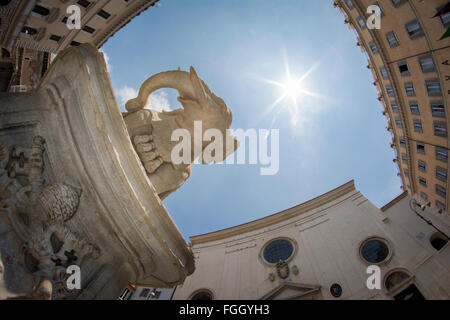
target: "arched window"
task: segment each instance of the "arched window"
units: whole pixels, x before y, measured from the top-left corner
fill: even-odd
[[[389,258],[391,252],[388,244],[385,240],[378,238],[369,238],[363,242],[360,248],[360,256],[367,262],[373,264],[379,264],[385,261]]]
[[[430,242],[433,247],[434,248],[438,251],[440,250],[447,244],[448,240],[444,235],[438,232],[435,232],[430,238]]]
[[[211,291],[205,289],[201,289],[192,295],[191,300],[213,300],[213,296]]]
[[[409,279],[411,278],[410,274],[404,271],[398,270],[397,270],[388,274],[385,279],[385,284],[384,282],[385,287],[388,292],[392,291],[400,285],[404,283]]]
[[[280,260],[285,261],[289,260],[293,256],[295,249],[294,245],[291,240],[285,239],[277,239],[270,242],[264,246],[262,254],[263,258],[267,263],[272,264],[277,264]]]

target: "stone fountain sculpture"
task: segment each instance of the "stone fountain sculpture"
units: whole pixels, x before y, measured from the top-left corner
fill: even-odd
[[[156,75],[145,82],[137,98],[126,103],[128,113],[122,114],[116,102],[102,54],[89,44],[66,49],[58,55],[35,92],[0,94],[0,298],[77,299],[112,299],[117,297],[128,283],[156,287],[170,287],[182,283],[186,277],[194,271],[194,261],[192,252],[160,200],[178,188],[188,178],[192,168],[191,164],[173,165],[168,157],[171,146],[170,131],[178,127],[191,130],[193,120],[202,120],[206,127],[215,127],[225,132],[231,123],[231,112],[222,100],[214,95],[195,72],[172,71]],[[169,113],[159,113],[142,108],[152,91],[165,86],[179,90],[184,110],[176,110]],[[69,288],[67,284],[69,277],[68,266],[79,266],[81,288]],[[226,149],[223,156],[233,151]],[[193,152],[192,159],[199,155]]]
[[[232,120],[232,113],[223,100],[210,91],[208,87],[198,76],[192,66],[189,73],[180,70],[163,72],[155,75],[146,80],[140,88],[138,97],[127,102],[126,109],[131,113],[125,115],[124,119],[138,155],[143,163],[147,173],[160,198],[164,198],[169,194],[179,188],[190,175],[194,161],[203,152],[209,141],[204,142],[197,148],[192,147],[189,162],[181,164],[173,164],[171,157],[171,153],[178,141],[172,141],[171,136],[175,129],[184,129],[188,131],[191,139],[190,145],[195,146],[195,134],[194,121],[200,121],[203,131],[213,128],[219,130],[223,139],[223,152],[218,158],[221,162],[239,146],[238,141],[226,130],[230,128]],[[178,99],[184,108],[168,112],[159,112],[144,108],[151,93],[161,88],[172,88],[178,90],[180,95]]]

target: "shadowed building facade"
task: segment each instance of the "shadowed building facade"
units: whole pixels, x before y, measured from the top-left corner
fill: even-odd
[[[450,25],[450,13],[440,9],[450,6],[450,2],[443,0],[407,0],[335,0],[334,3],[345,16],[345,23],[357,34],[357,44],[368,58],[368,65],[375,79],[374,84],[379,92],[378,98],[383,106],[383,113],[388,119],[387,129],[392,135],[391,147],[395,149],[397,156],[394,160],[398,165],[400,176],[403,182],[402,188],[425,204],[428,203],[436,213],[448,216],[449,199],[448,160],[449,137],[448,132],[449,114],[448,110],[450,86],[450,38],[440,39]],[[376,4],[381,10],[381,29],[370,29],[366,22],[371,14],[367,12],[368,6]]]
[[[8,91],[13,92],[29,92],[36,88],[37,84],[47,69],[51,59],[51,54],[55,54],[70,46],[77,46],[83,43],[89,43],[99,48],[116,32],[143,11],[156,4],[158,0],[43,0],[39,1],[33,0],[25,1],[11,0],[0,3],[0,45],[2,49],[0,64],[0,92]],[[79,29],[68,29],[67,24],[68,17],[67,8],[72,5],[80,7],[81,24]]]

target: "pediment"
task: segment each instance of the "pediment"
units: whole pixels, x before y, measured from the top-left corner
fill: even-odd
[[[320,293],[320,286],[316,285],[304,284],[292,282],[284,282],[261,297],[260,300],[294,300],[303,299],[312,296],[312,295]]]

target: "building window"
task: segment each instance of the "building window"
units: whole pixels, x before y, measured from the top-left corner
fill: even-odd
[[[404,77],[405,76],[410,76],[409,68],[407,63],[406,61],[402,61],[398,63],[398,67],[399,69],[400,75]]]
[[[404,175],[406,178],[409,178],[409,170],[407,169],[403,169]]]
[[[71,41],[70,45],[73,46],[78,46],[81,44],[79,42],[75,41]]]
[[[147,297],[150,292],[150,289],[149,288],[146,288],[142,289],[142,290],[140,294],[140,297]]]
[[[402,162],[406,165],[408,165],[408,161],[407,156],[404,152],[402,155]]]
[[[78,4],[83,7],[85,8],[90,7],[88,6],[92,3],[90,1],[84,0],[80,0],[76,2],[78,3],[76,4]]]
[[[161,294],[161,292],[162,291],[154,290],[151,295],[151,299],[159,299]]]
[[[380,67],[379,69],[383,79],[385,80],[389,79],[389,76],[386,68],[384,67]]]
[[[434,79],[430,80],[426,80],[426,88],[429,96],[442,96],[441,88],[440,83],[438,79]]]
[[[447,131],[446,124],[445,122],[435,121],[433,122],[434,130],[434,135],[437,136],[443,137],[447,137]]]
[[[393,112],[394,113],[398,114],[399,113],[399,109],[397,103],[395,102],[391,102],[391,108]]]
[[[33,36],[37,34],[38,30],[37,29],[30,26],[24,25],[21,31],[21,32],[27,35]]]
[[[132,293],[132,291],[127,288],[125,288],[119,297],[120,300],[127,300],[131,297]]]
[[[279,239],[272,241],[265,245],[263,249],[262,255],[265,261],[270,264],[277,264],[280,260],[285,261],[289,260],[293,256],[294,252],[294,244],[290,241],[286,239]]]
[[[408,0],[391,0],[391,2],[395,8],[399,7],[400,6],[406,2]]]
[[[423,128],[422,123],[420,119],[413,119],[413,121],[414,131],[418,133],[423,133]]]
[[[415,39],[424,35],[423,29],[422,28],[418,20],[416,19],[410,22],[405,25],[406,30],[410,38],[411,39]]]
[[[436,194],[444,198],[446,198],[446,189],[443,187],[437,184],[436,183],[435,188]]]
[[[431,101],[430,105],[431,107],[432,116],[434,117],[445,118],[445,108],[443,102],[444,101]]]
[[[425,154],[425,144],[423,143],[417,142],[416,146],[417,148],[417,152],[421,154]]]
[[[211,292],[208,290],[202,290],[197,292],[192,296],[191,300],[213,300],[213,296]]]
[[[446,28],[450,27],[450,12],[443,13],[445,14],[440,15],[440,19],[442,24],[444,28]],[[447,4],[437,7],[436,10],[438,12],[446,6],[450,4],[448,2]]]
[[[109,17],[112,15],[106,11],[102,9],[96,14],[106,20],[110,18]]]
[[[433,58],[431,54],[427,55],[426,55],[419,57],[419,63],[421,67],[423,73],[433,72],[436,70]]]
[[[428,195],[426,193],[422,192],[420,194],[421,199],[426,202],[428,201]]]
[[[363,31],[366,27],[366,23],[364,19],[361,17],[359,15],[356,19],[359,26]]]
[[[447,244],[448,240],[444,235],[439,232],[435,232],[430,238],[430,243],[433,247],[435,249],[438,251],[439,251]]]
[[[391,31],[387,33],[386,34],[385,36],[387,40],[390,47],[393,48],[399,46],[398,38],[394,32],[395,31]]]
[[[400,118],[401,117],[395,117],[395,121],[396,127],[401,129],[402,127],[402,122]]]
[[[420,160],[418,160],[418,170],[422,172],[426,172],[426,163],[424,161]]]
[[[400,146],[404,148],[406,148],[406,142],[404,137],[400,137],[399,140]]]
[[[3,58],[7,58],[11,57],[11,55],[9,51],[4,48],[1,48],[1,57]]]
[[[447,170],[441,167],[437,166],[436,169],[436,173],[435,171],[436,177],[437,179],[444,182],[447,182]]]
[[[415,90],[412,82],[408,82],[404,84],[405,89],[407,96],[415,96]]]
[[[61,36],[55,35],[53,34],[48,38],[53,41],[59,42],[61,38]]]
[[[412,278],[409,274],[403,271],[399,271],[397,270],[388,274],[384,283],[385,288],[387,292],[391,292],[396,290],[395,289],[400,287]]]
[[[39,15],[44,17],[50,14],[50,10],[47,8],[41,5],[35,5],[32,11],[33,12]]]
[[[394,93],[393,89],[391,85],[387,85],[385,86],[386,90],[386,91],[389,97],[394,97]]]
[[[412,101],[410,102],[409,103],[411,114],[418,115],[420,115],[420,111],[418,103],[414,101],[413,103]]]
[[[383,8],[381,6],[377,0],[374,4],[373,2],[373,5],[378,6],[380,10],[380,17],[383,17],[385,15],[384,12]]]
[[[418,178],[419,184],[425,187],[427,186],[427,182],[425,178],[419,176]]]
[[[345,2],[349,10],[352,10],[354,7],[352,0],[345,0]]]
[[[95,33],[96,29],[86,25],[82,28],[82,30],[91,34]]]
[[[436,208],[439,210],[439,213],[445,212],[446,210],[446,208],[444,204],[438,200],[436,200],[435,203]]]
[[[435,148],[435,152],[436,160],[438,160],[447,163],[448,161],[448,150],[442,148],[436,147]]]
[[[375,54],[379,53],[378,49],[374,41],[370,41],[368,44],[373,54]]]
[[[363,242],[360,248],[360,256],[367,262],[371,264],[379,264],[385,261],[389,258],[390,254],[390,250],[387,241],[377,238],[370,238]]]

